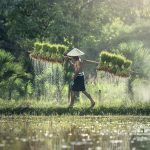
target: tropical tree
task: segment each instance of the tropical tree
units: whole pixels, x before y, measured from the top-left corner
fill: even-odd
[[[131,99],[134,99],[133,84],[133,83],[135,80],[136,79],[142,79],[149,80],[150,76],[150,67],[149,62],[150,58],[150,54],[149,50],[145,48],[142,42],[136,41],[132,41],[134,42],[123,43],[119,44],[118,48],[118,52],[121,53],[128,58],[133,61],[131,68],[132,72],[131,70],[130,78],[128,80],[128,92],[129,94]]]
[[[18,98],[20,96],[25,96],[27,90],[30,93],[33,91],[29,90],[29,86],[31,86],[31,84],[29,80],[31,78],[31,74],[25,72],[22,65],[16,62],[15,61],[15,57],[8,52],[3,51],[5,50],[0,49],[0,84],[0,94],[1,98],[8,98],[6,99]]]

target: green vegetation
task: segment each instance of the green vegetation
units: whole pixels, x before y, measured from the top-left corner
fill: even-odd
[[[131,70],[131,67],[132,61],[131,61],[127,59],[123,56],[116,54],[111,53],[106,51],[102,51],[100,54],[100,63],[97,69],[100,70],[106,71],[110,73],[112,73],[118,76],[127,77],[128,77]]]
[[[40,59],[46,61],[54,62],[58,62],[62,63],[63,59],[64,52],[65,53],[68,49],[68,47],[64,45],[58,44],[51,44],[43,42],[44,43],[39,42],[35,42],[34,45],[33,52],[31,52],[30,56],[36,59]]]
[[[32,77],[33,76],[29,73],[26,73],[24,69],[22,64],[17,62],[15,62],[15,58],[12,54],[1,49],[0,50],[0,86],[0,93],[1,97],[5,99],[5,98],[9,99],[9,100],[13,98],[18,99],[19,97],[19,95],[21,95],[23,96],[32,94],[32,85],[30,81],[30,80]]]
[[[65,150],[72,149],[76,150],[123,149],[143,149],[148,150],[150,146],[149,134],[150,128],[150,34],[150,0],[48,0],[1,0],[0,3],[0,149],[7,150],[33,149],[40,150],[45,150],[49,149],[56,150],[61,149]],[[81,58],[100,62],[98,67],[97,64],[84,64],[86,90],[96,102],[95,108],[90,108],[90,102],[84,94],[77,92],[79,101],[75,101],[74,108],[68,108],[71,88],[70,83],[72,76],[73,69],[71,64],[69,64],[67,59],[63,59],[63,54],[76,47],[86,53]]]
[[[0,49],[13,57],[13,59],[1,62],[0,77],[0,98],[5,100],[10,99],[27,99],[35,97],[36,88],[41,87],[49,90],[50,85],[49,82],[45,82],[47,76],[48,77],[54,78],[40,67],[38,68],[42,73],[42,75],[36,73],[28,52],[31,51],[31,56],[50,61],[56,62],[60,62],[63,53],[67,50],[77,47],[85,52],[85,59],[89,59],[99,61],[99,54],[104,50],[109,50],[110,54],[114,52],[115,56],[111,57],[111,63],[106,63],[111,72],[120,77],[124,76],[128,76],[126,85],[126,90],[128,95],[132,101],[137,101],[137,95],[136,87],[140,87],[143,83],[148,87],[150,76],[150,67],[149,63],[150,57],[150,45],[149,41],[150,33],[150,23],[149,19],[150,9],[149,0],[125,0],[118,2],[118,0],[101,0],[65,0],[61,1],[55,0],[51,1],[43,0],[10,0],[1,0],[0,7]],[[96,71],[96,66],[92,65],[85,66],[86,83],[102,83],[98,81],[103,76],[98,76],[99,72]],[[64,69],[66,67],[65,78],[67,84],[70,82],[71,70],[65,61]],[[112,94],[109,98],[113,97],[113,94],[110,89],[106,93],[106,95]],[[39,92],[39,96],[44,97],[44,92]],[[125,58],[131,60],[125,63]],[[40,79],[37,86],[36,81],[34,81]],[[59,86],[59,91],[63,88]],[[150,99],[148,95],[146,99]],[[1,56],[1,58],[6,56]],[[52,70],[48,72],[53,72]]]
[[[132,103],[131,101],[125,102],[119,102],[115,100],[113,102],[107,101],[108,100],[100,102],[96,101],[97,102],[95,107],[92,109],[88,108],[90,107],[90,103],[84,101],[78,102],[76,103],[74,108],[70,109],[71,108],[66,108],[68,107],[68,103],[66,102],[61,102],[42,100],[38,100],[40,101],[34,100],[17,100],[19,101],[12,100],[10,101],[0,100],[0,113],[4,115],[11,115],[9,114],[18,115],[24,114],[29,115],[77,115],[125,115],[150,115],[150,106],[149,102],[136,102]]]

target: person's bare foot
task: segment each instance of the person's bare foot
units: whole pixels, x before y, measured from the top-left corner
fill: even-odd
[[[95,106],[95,102],[93,101],[91,104],[90,108],[93,108]]]

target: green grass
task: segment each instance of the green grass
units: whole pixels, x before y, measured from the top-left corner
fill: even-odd
[[[86,100],[86,101],[82,99],[80,102],[75,103],[74,108],[69,108],[68,110],[68,103],[63,101],[61,102],[42,100],[36,101],[38,100],[17,100],[19,101],[13,100],[10,101],[6,100],[2,100],[1,98],[0,103],[0,114],[3,115],[20,115],[24,114],[31,115],[150,115],[150,102],[141,102],[121,101],[117,100],[111,101],[102,101],[100,102],[96,101],[96,104],[94,108],[90,109],[90,105],[89,101]]]

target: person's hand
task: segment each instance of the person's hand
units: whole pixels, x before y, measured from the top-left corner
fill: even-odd
[[[69,59],[67,55],[64,55],[64,59],[66,60],[70,60]]]
[[[74,80],[74,75],[72,75],[71,78],[71,80]]]
[[[75,75],[72,75],[71,79],[74,80],[75,79]]]

